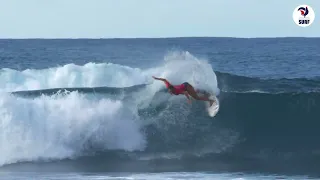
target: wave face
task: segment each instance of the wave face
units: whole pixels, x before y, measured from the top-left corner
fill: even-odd
[[[285,79],[267,80],[244,77],[218,72],[217,76],[208,62],[198,59],[187,52],[176,52],[166,56],[163,64],[149,69],[135,69],[118,65],[89,63],[83,66],[68,65],[51,69],[16,71],[6,69],[1,71],[0,78],[10,83],[1,85],[7,92],[0,92],[0,152],[0,165],[29,161],[41,161],[73,159],[87,162],[131,160],[180,159],[215,160],[232,161],[252,159],[263,161],[309,160],[319,157],[318,132],[320,112],[320,94],[316,86],[318,79]],[[219,96],[221,107],[216,117],[209,119],[203,102],[194,101],[190,106],[184,96],[170,96],[164,89],[163,83],[150,80],[152,75],[168,78],[174,84],[187,81],[199,88],[211,91]],[[61,81],[56,77],[59,73]]]

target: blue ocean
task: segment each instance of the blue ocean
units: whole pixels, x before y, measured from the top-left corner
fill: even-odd
[[[0,39],[0,179],[67,179],[71,180],[106,179],[146,179],[150,180],[163,179],[203,179],[218,180],[241,179],[245,180],[278,179],[316,179],[320,177],[320,38],[218,38],[200,38],[113,39]],[[188,82],[196,88],[210,91],[218,97],[221,108],[215,117],[209,117],[204,101],[194,101],[189,105],[185,96],[171,96],[162,82],[156,81],[151,76],[166,78],[173,84]]]

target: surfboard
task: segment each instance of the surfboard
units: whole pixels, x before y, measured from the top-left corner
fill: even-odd
[[[217,97],[213,95],[212,95],[208,98],[212,99],[216,100],[215,101],[212,105],[211,107],[209,102],[206,102],[207,111],[209,116],[212,117],[213,117],[218,113],[219,109],[220,106],[219,101]]]

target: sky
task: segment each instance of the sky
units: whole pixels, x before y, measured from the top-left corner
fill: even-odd
[[[263,37],[320,37],[320,0],[202,0],[0,0],[0,38],[143,38],[207,36],[214,37],[242,37],[246,38]],[[293,11],[300,4],[306,4],[312,7],[315,12],[315,19],[312,25],[308,27],[300,27],[295,24],[292,17]]]

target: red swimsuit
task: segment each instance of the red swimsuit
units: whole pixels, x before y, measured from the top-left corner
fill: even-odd
[[[182,84],[173,86],[175,90],[175,91],[172,93],[176,95],[183,94],[184,91],[186,91],[186,84],[188,83],[184,83]],[[170,84],[167,82],[165,82],[166,87],[168,88],[171,84]]]

